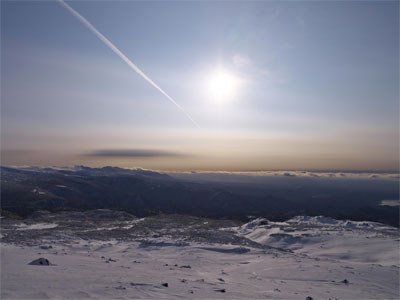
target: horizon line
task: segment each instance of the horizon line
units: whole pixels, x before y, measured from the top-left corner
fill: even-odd
[[[13,168],[38,168],[42,169],[49,168],[67,168],[84,167],[92,169],[99,169],[103,168],[108,167],[118,168],[128,170],[146,170],[165,173],[251,173],[274,172],[303,172],[326,173],[350,173],[361,174],[365,173],[388,174],[400,174],[400,170],[364,170],[350,169],[346,170],[342,169],[263,169],[231,170],[212,170],[190,169],[184,169],[186,170],[178,169],[174,170],[168,169],[155,169],[140,167],[124,167],[113,165],[92,166],[80,165],[66,165],[62,166],[54,165],[50,166],[30,165],[14,165],[0,164],[0,167]]]

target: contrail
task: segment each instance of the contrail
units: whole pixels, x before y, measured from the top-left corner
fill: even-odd
[[[127,57],[110,41],[92,25],[89,21],[70,6],[62,0],[58,0],[62,6],[63,6],[70,12],[90,30],[116,54],[125,62],[127,63],[129,67],[135,71],[154,87],[158,90],[170,101],[188,117],[195,126],[200,127],[186,111],[171,97],[152,80],[142,71]]]

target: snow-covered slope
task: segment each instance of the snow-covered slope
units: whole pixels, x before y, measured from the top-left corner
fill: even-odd
[[[260,218],[239,227],[233,229],[239,235],[261,244],[285,249],[289,249],[299,254],[306,254],[311,257],[331,259],[354,262],[371,263],[375,263],[387,266],[399,265],[399,232],[397,228],[392,227],[378,223],[372,222],[341,221],[326,217],[320,216],[315,217],[299,216],[284,222],[270,222],[264,219]]]
[[[34,222],[21,226],[21,222],[9,221],[2,222],[1,255],[1,299],[80,299],[87,298],[116,299],[149,298],[153,299],[178,298],[227,299],[305,299],[309,297],[317,299],[399,299],[398,229],[371,222],[353,222],[339,221],[322,217],[297,217],[285,222],[278,223],[260,219],[238,226],[228,222],[181,216],[161,216],[130,220],[126,215],[102,220],[93,213],[89,216],[48,215],[37,220],[39,224],[49,223],[59,225],[55,227],[33,226]],[[28,264],[39,258],[49,259],[50,265]],[[74,219],[80,217],[84,226],[78,226]]]

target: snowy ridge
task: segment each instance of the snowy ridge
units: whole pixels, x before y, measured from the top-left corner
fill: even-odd
[[[322,257],[340,260],[348,260],[352,261],[378,263],[390,266],[392,265],[399,266],[399,229],[397,228],[374,222],[341,220],[336,220],[328,217],[320,216],[297,216],[285,222],[271,222],[263,218],[259,218],[241,226],[231,229],[241,236],[261,244],[287,249],[300,253],[315,257]]]
[[[361,229],[369,227],[374,230],[380,230],[388,232],[398,232],[398,228],[375,222],[369,221],[359,221],[341,220],[337,220],[329,217],[321,216],[312,216],[314,217],[306,216],[297,216],[285,222],[292,223],[322,225],[327,225],[357,228]]]

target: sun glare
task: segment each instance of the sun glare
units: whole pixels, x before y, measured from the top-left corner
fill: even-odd
[[[235,95],[237,87],[238,81],[235,77],[227,72],[219,71],[214,74],[208,79],[208,92],[211,97],[215,100],[219,102],[224,102],[229,100]]]

